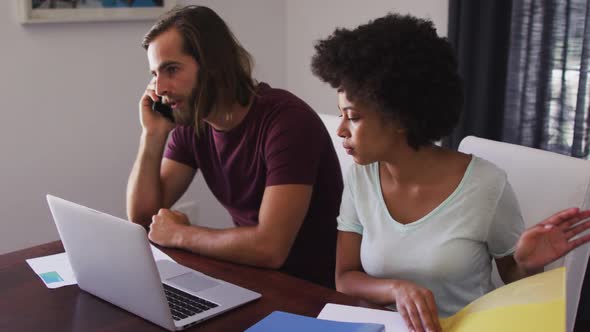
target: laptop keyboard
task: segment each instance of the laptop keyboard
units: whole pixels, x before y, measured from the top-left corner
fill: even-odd
[[[174,320],[180,320],[205,311],[219,306],[216,304],[201,298],[187,293],[167,285],[163,284],[166,297]]]

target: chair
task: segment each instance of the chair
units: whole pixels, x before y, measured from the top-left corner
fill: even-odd
[[[537,149],[512,144],[493,141],[472,136],[467,136],[461,142],[458,150],[465,153],[473,154],[494,163],[505,171],[518,199],[525,225],[527,229],[558,211],[569,207],[590,208],[590,161],[575,158]],[[569,253],[565,259],[566,269],[572,273],[567,273],[567,326],[567,331],[572,331],[573,327],[572,322],[576,311],[584,274],[578,271],[585,268],[590,250],[590,245],[586,244]],[[493,279],[496,286],[503,284],[494,265]],[[564,265],[564,258],[549,265],[548,269]]]

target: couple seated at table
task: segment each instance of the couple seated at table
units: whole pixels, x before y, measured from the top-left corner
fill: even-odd
[[[149,227],[149,238],[155,243],[237,263],[275,269],[337,289],[382,305],[395,305],[411,330],[440,330],[438,316],[448,316],[492,289],[491,269],[493,257],[504,280],[510,282],[541,271],[547,265],[590,238],[571,239],[590,226],[588,222],[581,223],[590,213],[573,208],[559,212],[525,231],[517,200],[504,172],[486,160],[436,146],[434,142],[451,133],[461,114],[463,90],[452,48],[446,40],[438,36],[432,22],[409,16],[390,14],[350,30],[338,28],[331,36],[318,42],[311,66],[314,74],[337,90],[339,111],[342,119],[336,133],[342,138],[343,147],[356,163],[346,174],[343,188],[341,172],[331,139],[316,112],[292,93],[252,80],[250,58],[220,17],[206,7],[191,6],[174,10],[162,17],[143,39],[153,77],[138,105],[142,129],[138,156],[130,176],[127,195],[129,219]],[[237,228],[218,230],[189,224],[188,216],[169,208],[183,195],[199,169],[212,192],[231,215]],[[152,103],[162,101],[173,108],[174,123],[152,111]]]

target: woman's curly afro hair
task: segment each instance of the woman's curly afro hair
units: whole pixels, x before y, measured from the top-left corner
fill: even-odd
[[[343,90],[351,101],[360,100],[375,104],[379,110],[396,118],[405,129],[408,144],[416,150],[449,135],[459,120],[463,101],[462,81],[458,73],[456,59],[452,48],[446,39],[438,36],[432,22],[407,15],[389,14],[351,30],[338,28],[327,39],[318,41],[315,46],[316,53],[312,60],[312,70],[315,75],[335,88]]]

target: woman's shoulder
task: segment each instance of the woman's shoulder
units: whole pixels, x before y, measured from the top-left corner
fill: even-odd
[[[378,162],[373,162],[373,163],[362,165],[355,163],[350,166],[344,175],[345,182],[349,184],[353,184],[357,185],[365,183],[378,182],[379,178],[378,169]]]
[[[493,163],[485,159],[475,156],[473,156],[466,172],[464,184],[464,192],[474,198],[478,197],[479,199],[492,200],[497,199],[502,193],[508,181],[507,176],[505,171]]]
[[[472,172],[479,178],[484,179],[495,182],[499,181],[504,183],[507,179],[507,175],[506,172],[495,164],[483,158],[473,155],[472,156],[472,160],[470,166],[472,168]]]

